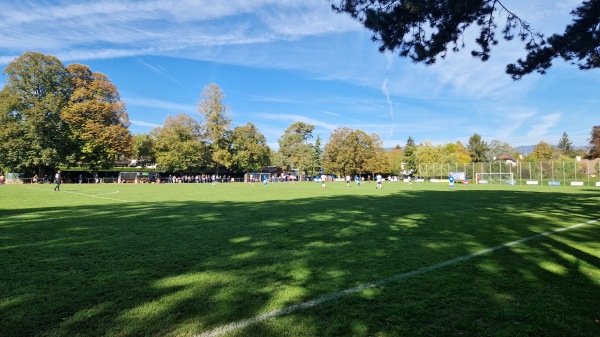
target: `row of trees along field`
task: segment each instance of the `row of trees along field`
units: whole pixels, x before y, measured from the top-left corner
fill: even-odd
[[[339,175],[378,173],[401,174],[417,167],[422,163],[441,163],[458,164],[492,161],[503,153],[517,158],[521,156],[511,145],[496,140],[486,143],[478,133],[471,136],[466,146],[459,142],[435,146],[427,140],[417,145],[410,136],[405,145],[386,150],[377,134],[367,134],[360,130],[341,128],[334,130],[323,147],[319,134],[312,143],[315,126],[298,121],[290,125],[279,139],[279,151],[273,151],[267,146],[265,136],[251,123],[235,127],[224,99],[224,93],[215,83],[205,87],[198,105],[199,120],[187,114],[168,116],[161,127],[157,127],[147,134],[131,135],[127,111],[116,88],[105,75],[93,71],[87,66],[80,64],[63,65],[56,57],[28,51],[10,63],[4,70],[9,79],[0,94],[0,166],[5,170],[42,175],[59,166],[82,166],[94,172],[112,167],[117,159],[134,158],[140,163],[152,163],[162,170],[182,173],[219,172],[220,167],[237,173],[262,171],[265,166],[276,166],[286,170],[312,175],[322,171]],[[591,134],[589,152],[574,149],[566,133],[558,141],[558,148],[541,141],[523,161],[569,160],[577,156],[600,157],[600,126],[593,126]]]
[[[36,172],[42,177],[47,170],[62,164],[84,163],[93,169],[111,166],[113,162],[118,156],[131,154],[132,136],[128,128],[129,120],[124,104],[120,99],[117,89],[105,75],[91,71],[89,67],[79,64],[72,64],[66,67],[56,57],[28,51],[10,63],[3,71],[8,76],[6,84],[0,93],[0,161],[0,167],[18,172]]]
[[[295,122],[288,127],[278,141],[279,151],[272,151],[266,146],[264,136],[250,123],[242,127],[235,127],[228,137],[226,132],[221,140],[224,145],[220,151],[213,151],[213,164],[240,172],[260,171],[266,166],[273,165],[288,171],[295,171],[310,175],[325,172],[339,175],[384,173],[399,175],[418,168],[420,164],[433,163],[463,164],[495,161],[500,155],[509,155],[517,159],[528,162],[554,161],[572,161],[577,156],[595,158],[600,157],[600,126],[593,127],[591,141],[591,150],[575,149],[566,132],[558,141],[558,146],[552,146],[545,142],[538,143],[530,154],[524,155],[507,143],[495,140],[486,143],[478,133],[471,136],[467,145],[463,145],[460,141],[443,145],[434,145],[428,140],[417,145],[410,136],[404,147],[398,145],[392,149],[384,149],[380,137],[376,134],[367,134],[363,131],[346,128],[338,128],[330,134],[328,142],[323,146],[319,134],[311,143],[315,126],[302,122]],[[190,167],[195,167],[198,172],[206,161],[192,156],[208,148],[200,146],[186,159],[182,154],[186,152],[174,150],[185,148],[186,139],[199,139],[192,131],[185,138],[175,139],[161,136],[161,133],[173,134],[173,130],[183,130],[187,124],[194,124],[199,130],[203,126],[187,115],[181,115],[174,119],[169,116],[164,127],[157,128],[148,135],[135,135],[135,152],[141,154],[144,148],[144,159],[149,162],[155,162],[171,171],[189,171]],[[165,150],[161,144],[165,139],[171,148]],[[219,90],[213,83],[207,90]],[[171,156],[178,156],[166,161],[163,156]],[[194,160],[199,166],[189,166]]]

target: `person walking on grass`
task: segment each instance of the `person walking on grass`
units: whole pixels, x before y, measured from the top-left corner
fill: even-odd
[[[55,175],[55,181],[56,187],[55,185],[54,191],[60,191],[61,179],[61,172],[62,171],[58,170]]]

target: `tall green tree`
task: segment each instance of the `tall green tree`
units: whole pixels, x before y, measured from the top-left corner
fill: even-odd
[[[162,169],[173,172],[197,172],[204,166],[211,162],[209,147],[202,141],[203,131],[201,126],[197,121],[187,114],[179,114],[176,116],[168,116],[164,122],[164,126],[155,128],[151,131],[150,136],[154,140],[157,166]]]
[[[75,146],[70,157],[70,161],[84,164],[96,171],[100,169],[106,169],[112,166],[115,160],[124,155],[131,155],[133,150],[133,138],[129,130],[129,118],[125,108],[125,104],[121,100],[117,88],[111,82],[106,75],[92,71],[88,66],[77,64],[71,64],[66,68],[70,75],[73,90],[68,103],[61,111],[60,116],[68,127],[71,140]]]
[[[156,160],[156,156],[154,146],[154,139],[148,134],[134,134],[133,137],[133,156],[138,162],[145,163],[154,163]]]
[[[403,174],[408,174],[411,172],[416,172],[417,167],[417,163],[416,152],[417,147],[413,139],[409,136],[407,140],[406,145],[404,149],[404,157]]]
[[[249,122],[245,125],[235,127],[232,133],[231,149],[232,153],[232,162],[235,169],[246,173],[251,172],[261,172],[263,168],[269,164],[270,156],[270,149],[267,145],[265,136],[261,134],[254,124]]]
[[[592,129],[589,140],[590,148],[589,157],[593,159],[596,158],[600,158],[600,125],[596,125],[598,126],[593,126]]]
[[[295,122],[289,126],[278,140],[279,146],[278,155],[281,165],[288,170],[294,169],[304,173],[311,164],[313,156],[313,150],[311,145],[307,142],[312,137],[312,133],[315,127],[312,125],[302,122]]]
[[[470,151],[471,161],[477,163],[486,161],[486,154],[488,150],[488,146],[486,142],[482,140],[482,137],[476,133],[470,137],[468,147]]]
[[[561,154],[568,157],[573,158],[575,153],[572,142],[569,138],[566,132],[563,132],[561,138],[558,143],[557,147],[561,152]]]
[[[491,54],[491,48],[499,42],[498,35],[508,41],[516,37],[523,41],[527,54],[526,58],[517,60],[516,64],[509,64],[505,70],[515,80],[535,71],[543,74],[551,66],[554,59],[559,57],[578,65],[580,69],[600,68],[600,35],[597,30],[600,23],[600,0],[585,0],[571,13],[574,18],[573,23],[568,25],[562,34],[555,34],[547,38],[530,27],[528,23],[498,0],[456,1],[429,0],[425,1],[402,0],[398,1],[380,0],[330,0],[334,11],[348,14],[373,32],[373,40],[379,43],[379,51],[398,52],[401,57],[408,57],[416,63],[434,64],[438,57],[444,59],[448,51],[458,52],[465,47],[465,31],[475,25],[480,32],[474,40],[478,48],[471,51],[472,55],[484,61],[488,60]],[[497,18],[505,16],[502,30],[498,32]]]
[[[217,175],[219,171],[219,166],[230,167],[232,163],[232,158],[230,150],[231,142],[231,131],[232,119],[229,112],[230,107],[224,103],[225,96],[223,92],[217,84],[212,83],[205,87],[201,95],[201,100],[199,101],[198,112],[203,118],[202,124],[204,129],[204,136],[210,147],[211,158]]]
[[[61,110],[66,106],[72,91],[70,77],[68,72],[60,60],[55,57],[35,52],[27,52],[14,60],[3,70],[7,78],[6,83],[0,94],[0,161],[0,165],[18,171],[29,170],[37,172],[40,176],[44,176],[47,167],[53,167],[65,162],[66,157],[71,149],[68,134],[68,130],[60,115]]]
[[[311,175],[314,176],[321,171],[322,167],[322,157],[323,153],[322,142],[320,136],[321,135],[317,135],[315,142],[313,146],[313,153],[311,167]]]

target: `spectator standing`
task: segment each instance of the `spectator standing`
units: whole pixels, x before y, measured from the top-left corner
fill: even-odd
[[[60,186],[62,181],[60,180],[62,179],[61,175],[61,171],[59,170],[58,170],[55,175],[55,181],[56,187],[55,185],[54,191],[60,191]]]

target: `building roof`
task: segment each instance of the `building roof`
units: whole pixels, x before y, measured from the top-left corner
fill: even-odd
[[[501,154],[503,155],[499,155],[496,159],[498,160],[511,161],[516,162],[516,159],[515,159],[511,156],[507,154]]]

